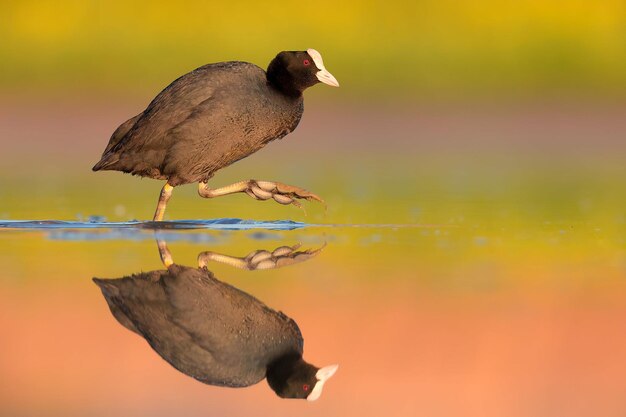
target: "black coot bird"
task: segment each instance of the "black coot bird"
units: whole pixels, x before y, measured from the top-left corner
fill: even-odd
[[[138,274],[118,279],[93,279],[101,290],[115,318],[125,327],[143,337],[157,353],[178,370],[206,384],[230,387],[246,387],[267,378],[268,385],[281,397],[315,400],[321,395],[324,382],[336,372],[337,365],[318,368],[303,360],[303,339],[297,324],[283,313],[275,311],[250,295],[216,279],[207,269],[170,264],[167,269]]]
[[[323,201],[318,196],[300,188],[273,181],[246,180],[216,189],[208,187],[207,182],[217,171],[257,151],[274,139],[282,138],[296,128],[303,113],[303,90],[320,82],[333,86],[340,86],[334,76],[325,69],[320,53],[313,49],[305,51],[282,51],[271,61],[266,72],[254,64],[236,61],[208,64],[178,78],[156,96],[144,111],[123,123],[115,130],[99,162],[93,167],[93,171],[114,170],[167,181],[162,190],[154,217],[154,221],[161,221],[173,189],[177,185],[199,182],[199,195],[207,199],[243,191],[256,200],[274,199],[278,203],[300,206],[296,199]]]

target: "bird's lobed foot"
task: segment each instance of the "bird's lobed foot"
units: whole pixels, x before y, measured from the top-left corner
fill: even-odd
[[[277,182],[254,180],[249,180],[247,189],[244,191],[251,197],[258,200],[267,200],[272,199],[277,202],[285,205],[292,204],[301,209],[301,205],[296,199],[304,199],[310,201],[316,201],[325,205],[325,202],[319,196],[304,189],[297,187]]]
[[[214,189],[210,188],[206,182],[201,182],[198,189],[199,195],[205,198],[212,198],[242,192],[257,200],[267,200],[272,199],[277,202],[285,205],[292,204],[297,207],[302,208],[301,204],[296,200],[301,199],[320,202],[326,206],[324,202],[319,196],[301,188],[277,182],[254,180],[252,179],[238,182],[227,186]]]

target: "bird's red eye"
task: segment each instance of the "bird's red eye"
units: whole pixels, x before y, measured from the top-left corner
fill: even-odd
[[[302,387],[304,391],[308,391],[309,390],[309,386],[308,384],[304,384],[303,387]]]
[[[306,58],[303,62],[304,65],[306,66],[310,65],[310,61],[307,59]]]

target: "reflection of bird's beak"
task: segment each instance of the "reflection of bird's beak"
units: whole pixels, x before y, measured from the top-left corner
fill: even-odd
[[[339,87],[339,83],[333,75],[325,69],[323,69],[316,73],[316,77],[317,77],[319,81],[325,84],[336,87]]]
[[[331,73],[326,70],[320,53],[314,49],[310,48],[307,52],[314,62],[316,66],[319,70],[316,74],[317,79],[321,82],[335,87],[339,87],[339,83],[336,79]]]
[[[324,383],[331,377],[332,377],[337,370],[339,365],[335,364],[319,369],[316,374],[316,377],[318,381],[315,385],[313,389],[307,398],[308,401],[315,401],[321,396],[323,388]]]

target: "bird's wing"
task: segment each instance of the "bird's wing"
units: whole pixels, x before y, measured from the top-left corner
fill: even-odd
[[[202,179],[203,174],[212,173],[221,168],[229,165],[259,150],[272,140],[285,135],[291,131],[273,120],[268,110],[269,106],[263,106],[262,101],[258,99],[242,102],[220,90],[211,98],[198,105],[186,119],[168,131],[166,140],[169,145],[160,171],[167,176],[179,174],[185,172],[191,177],[185,179],[190,182]]]
[[[161,143],[167,133],[189,117],[200,104],[210,100],[216,92],[228,86],[229,82],[237,79],[231,75],[254,68],[257,72],[263,70],[250,63],[234,61],[202,66],[176,79],[156,96],[148,106],[145,111],[138,116],[131,127],[127,131],[114,145],[108,147],[110,153],[128,152],[145,150],[162,147]],[[125,126],[125,122],[118,130]]]

